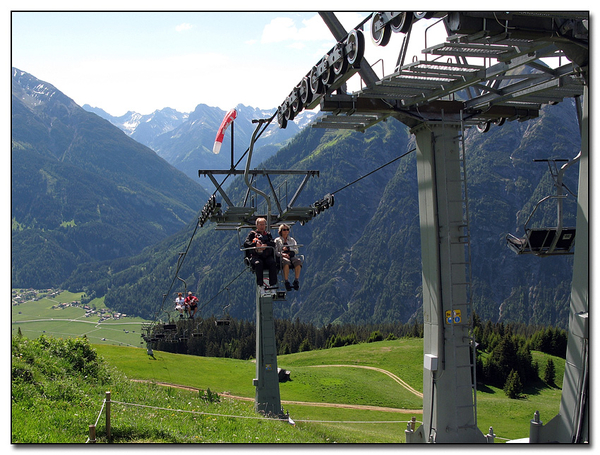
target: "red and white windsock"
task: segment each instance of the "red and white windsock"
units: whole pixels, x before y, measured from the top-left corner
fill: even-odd
[[[225,116],[218,130],[213,148],[213,153],[218,154],[221,148],[224,136],[226,130],[236,117],[237,113],[235,109],[231,109]]]

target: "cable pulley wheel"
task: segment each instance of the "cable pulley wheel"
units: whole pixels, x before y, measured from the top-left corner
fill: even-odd
[[[477,125],[477,128],[480,133],[486,133],[490,130],[491,124],[492,123],[488,121],[486,122],[482,122]]]
[[[389,23],[385,24],[383,22],[381,13],[374,13],[371,23],[371,36],[374,42],[379,46],[385,46],[388,44],[391,37],[391,27]]]
[[[347,60],[350,66],[359,66],[364,54],[364,36],[361,30],[352,30],[348,36],[347,40],[346,57]]]
[[[283,110],[283,106],[279,106],[277,113],[277,120],[280,128],[285,129],[287,125],[287,119],[285,115]]]
[[[344,48],[342,44],[338,43],[336,49],[341,56],[333,64],[333,70],[335,77],[345,73],[348,68],[348,62],[344,54]]]
[[[325,64],[326,66],[326,70],[322,73],[321,78],[320,78],[323,85],[325,91],[327,90],[327,86],[331,85],[335,79],[335,74],[332,66],[326,60]]]
[[[294,117],[300,112],[301,112],[304,106],[300,96],[300,92],[299,87],[295,87],[293,95],[291,99],[290,108],[294,116]]]
[[[392,31],[395,33],[402,33],[406,34],[410,29],[412,25],[415,16],[414,16],[413,12],[402,12],[390,21]]]
[[[317,74],[317,68],[315,67],[314,66],[310,73],[309,77],[310,81],[310,86],[312,94],[315,95],[323,94],[324,92],[323,85],[321,79]]]
[[[414,17],[418,20],[423,19],[429,19],[433,17],[435,13],[433,12],[413,12]]]
[[[288,106],[288,107],[285,111],[284,115],[286,120],[286,124],[287,126],[287,122],[292,121],[295,117],[295,115],[292,110],[290,106]]]
[[[300,88],[299,93],[300,99],[303,105],[307,105],[311,103],[313,95],[310,84],[310,80],[308,76],[303,78],[300,84]]]

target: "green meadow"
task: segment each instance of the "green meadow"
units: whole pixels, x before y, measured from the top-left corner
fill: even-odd
[[[45,334],[60,338],[81,336],[85,335],[92,343],[99,343],[124,346],[141,346],[140,328],[143,322],[147,322],[140,318],[125,317],[118,320],[112,318],[101,322],[98,314],[86,317],[86,311],[80,306],[71,306],[59,309],[59,304],[67,304],[73,301],[80,301],[83,293],[73,293],[64,291],[55,297],[46,296],[35,301],[31,300],[11,306],[11,314],[12,322],[11,326],[13,335],[20,329],[23,335],[32,338]],[[102,299],[93,300],[88,304],[98,311],[106,308]]]
[[[298,422],[311,422],[335,432],[349,432],[364,442],[403,442],[407,421],[414,416],[419,423],[422,418],[422,398],[411,392],[384,373],[358,367],[371,366],[385,370],[399,377],[417,391],[422,393],[422,339],[401,339],[279,356],[277,365],[291,372],[291,381],[279,384],[283,408]],[[255,362],[230,359],[197,357],[154,351],[154,357],[149,357],[144,349],[102,345],[95,346],[100,355],[130,378],[160,383],[177,384],[253,400],[255,394],[251,379],[255,377]],[[537,409],[546,423],[559,412],[564,359],[553,357],[557,370],[557,387],[540,386],[526,389],[524,397],[514,400],[508,399],[502,390],[494,387],[480,386],[477,396],[478,412],[478,426],[485,435],[492,426],[498,443],[529,436],[529,421]],[[542,364],[548,356],[534,351],[533,356]],[[392,422],[367,424],[368,421]],[[331,405],[350,405],[356,408],[351,408]]]
[[[161,412],[129,408],[117,411],[128,416],[127,431],[118,427],[120,419],[114,418],[116,429],[126,435],[119,442],[329,442],[400,443],[405,441],[404,431],[410,418],[422,421],[422,379],[423,339],[407,338],[278,356],[278,366],[291,372],[291,380],[280,384],[280,392],[283,408],[296,423],[296,427],[274,431],[279,436],[254,438],[252,419],[236,430],[237,420],[231,418],[210,420],[216,426],[214,438],[191,436],[155,436],[169,433],[172,424],[155,417]],[[199,393],[163,385],[168,384],[215,392],[221,395],[222,403],[213,404],[215,414],[241,413],[246,416],[253,415],[255,364],[252,360],[199,357],[155,351],[152,357],[140,345],[140,324],[144,321],[128,318],[98,322],[98,316],[86,318],[83,308],[69,307],[57,310],[56,304],[77,300],[80,295],[63,293],[56,297],[21,303],[12,307],[13,337],[19,330],[26,338],[35,338],[42,334],[59,338],[72,338],[85,335],[98,355],[130,383],[132,388],[114,385],[112,400],[146,404],[146,400],[171,406],[175,398],[194,407]],[[534,387],[527,388],[521,399],[508,399],[501,389],[479,384],[477,396],[478,426],[485,435],[492,426],[498,442],[529,437],[529,421],[537,410],[546,423],[558,413],[565,359],[552,357],[556,367],[556,384],[552,388],[541,381]],[[13,429],[16,419],[34,419],[27,407],[15,411],[13,405]],[[545,365],[548,355],[533,351],[533,355],[540,365]],[[102,398],[98,395],[97,408],[85,411],[90,415],[99,412]],[[142,428],[144,436],[136,436]],[[96,302],[97,309],[103,302]]]

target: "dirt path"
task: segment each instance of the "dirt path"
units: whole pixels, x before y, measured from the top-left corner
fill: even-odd
[[[313,368],[326,367],[346,367],[357,368],[368,369],[380,372],[388,376],[407,390],[412,393],[421,398],[423,398],[423,394],[412,387],[404,381],[394,374],[386,370],[380,368],[368,366],[354,365],[315,365],[309,367]]]
[[[310,402],[281,400],[281,404],[291,404],[307,406],[368,410],[408,414],[422,414],[422,409],[418,409],[414,410],[376,406],[362,405],[355,405],[334,403],[314,402]],[[387,375],[403,387],[412,393],[422,398],[423,394],[417,391],[397,376],[389,371],[375,367],[355,365],[314,365],[313,368],[326,367],[347,367],[369,369],[377,371]],[[163,382],[157,382],[146,380],[141,380],[131,379],[135,382],[154,383],[158,385],[192,391],[199,391],[199,388],[186,386]],[[244,401],[254,401],[254,398],[248,397],[237,396],[226,393],[219,393],[219,396]]]

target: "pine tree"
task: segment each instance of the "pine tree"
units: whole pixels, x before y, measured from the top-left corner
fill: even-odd
[[[507,379],[503,389],[506,395],[507,396],[512,399],[519,398],[523,391],[523,386],[519,376],[518,372],[512,369]]]
[[[555,381],[556,372],[554,363],[552,359],[548,358],[546,365],[544,376],[544,381],[549,385],[554,385]]]
[[[299,350],[301,352],[311,351],[312,349],[312,347],[310,341],[309,342],[308,338],[305,338],[300,345]]]

